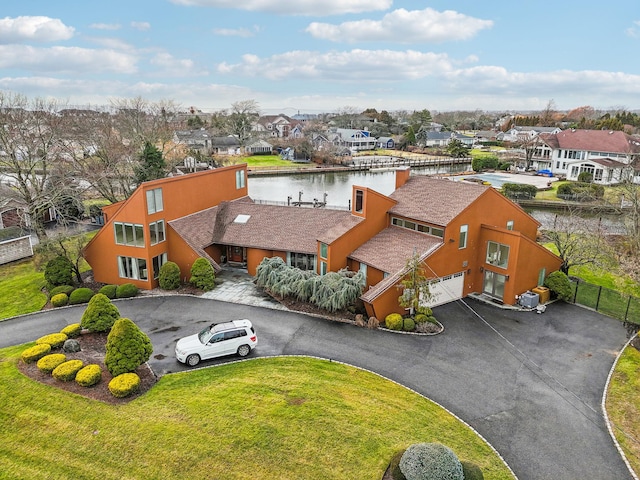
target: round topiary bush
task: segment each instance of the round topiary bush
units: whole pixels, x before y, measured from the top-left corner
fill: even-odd
[[[405,476],[407,480],[464,480],[464,475],[461,463],[453,451],[446,446],[436,443],[420,443],[409,446],[403,455],[400,461],[400,469]]]
[[[85,366],[77,372],[75,379],[77,383],[81,386],[86,387],[91,387],[95,385],[101,381],[102,377],[102,372],[100,366],[96,364],[90,364]]]
[[[69,298],[67,294],[63,293],[59,293],[51,297],[51,303],[55,308],[65,306],[69,303]]]
[[[48,344],[40,344],[28,348],[23,351],[21,355],[21,359],[26,363],[32,363],[37,361],[45,356],[50,353],[52,347]]]
[[[401,330],[403,326],[403,318],[401,314],[395,313],[391,313],[385,317],[385,325],[387,329],[394,330]]]
[[[571,300],[573,294],[570,281],[567,275],[563,272],[558,270],[549,274],[544,281],[544,285],[558,298],[565,301]]]
[[[159,285],[161,289],[168,290],[173,290],[177,289],[180,285],[181,272],[179,266],[174,262],[168,261],[161,266],[159,274]]]
[[[90,301],[95,294],[90,288],[82,287],[83,288],[78,288],[73,291],[69,297],[69,304],[74,305],[86,303]]]
[[[106,332],[110,330],[118,318],[120,318],[120,313],[118,309],[104,294],[97,293],[90,301],[81,319],[81,327],[93,332]]]
[[[466,461],[461,461],[464,476],[464,480],[484,480],[484,476],[482,471],[479,466],[472,462]]]
[[[116,298],[120,299],[123,298],[129,298],[134,297],[138,295],[139,290],[137,286],[131,283],[127,283],[117,286],[116,291]]]
[[[402,329],[405,331],[410,332],[415,330],[415,328],[416,324],[412,318],[406,318],[405,317],[404,322]]]
[[[79,336],[81,332],[81,324],[79,323],[76,323],[68,325],[62,329],[60,333],[66,334],[68,338],[75,338]]]
[[[134,372],[138,367],[149,359],[153,350],[151,342],[148,336],[143,332],[139,328],[134,322],[127,318],[121,318],[115,322],[108,336],[107,340],[105,360],[105,364],[110,373],[115,377],[123,373]]]
[[[41,337],[34,342],[37,344],[49,344],[52,349],[60,348],[68,338],[66,334],[62,333],[54,333]]]
[[[50,373],[58,366],[66,361],[66,355],[61,353],[57,353],[53,354],[50,354],[43,357],[37,361],[37,368],[41,371],[45,373]]]
[[[47,283],[50,288],[62,285],[70,285],[72,281],[73,264],[65,257],[59,256],[48,261],[45,266],[44,276]]]
[[[206,291],[212,290],[215,286],[215,272],[211,263],[204,258],[201,257],[196,259],[191,268],[191,272],[190,283],[197,288]]]
[[[425,314],[419,313],[414,316],[414,321],[416,325],[427,322],[428,320],[428,316]]]
[[[52,371],[52,375],[56,380],[65,381],[71,381],[75,379],[77,372],[81,370],[84,365],[82,361],[78,359],[74,359],[65,362],[59,365]]]
[[[68,296],[72,293],[75,288],[74,286],[68,285],[61,285],[53,288],[49,291],[49,295],[51,299],[52,297],[56,295],[62,293],[66,294]]]
[[[124,373],[114,377],[108,384],[109,391],[117,398],[124,398],[138,391],[140,384],[140,377],[134,373]]]
[[[106,296],[110,299],[115,299],[116,295],[117,285],[109,284],[110,285],[105,285],[101,287],[98,293],[100,293]]]

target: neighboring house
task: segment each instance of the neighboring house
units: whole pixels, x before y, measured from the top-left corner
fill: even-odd
[[[273,145],[266,141],[261,139],[250,139],[247,143],[244,148],[246,154],[255,155],[269,155],[273,153]]]
[[[557,176],[564,176],[570,180],[578,180],[579,173],[586,172],[591,173],[594,183],[609,185],[618,183],[634,175],[634,181],[638,181],[637,174],[634,170],[634,166],[640,155],[640,140],[621,131],[568,129],[554,134],[542,134],[537,138],[538,143],[532,158],[534,164],[538,170],[549,169]]]
[[[483,143],[496,141],[497,139],[498,132],[491,130],[480,130],[475,133],[475,138],[477,142],[482,144]]]
[[[197,151],[205,155],[209,155],[212,151],[212,142],[213,138],[206,129],[202,128],[203,129],[175,131],[174,136],[174,142],[179,145],[184,145],[187,149]]]
[[[556,134],[562,131],[560,128],[556,127],[523,126],[516,126],[504,132],[499,133],[496,139],[507,142],[527,142],[541,134]]]
[[[300,123],[283,114],[279,115],[271,115],[261,116],[254,125],[252,129],[254,132],[267,134],[271,137],[276,138],[289,138],[292,129]]]
[[[376,147],[377,141],[368,130],[336,128],[329,133],[329,138],[336,147],[346,147],[352,152],[367,150],[374,150]]]
[[[132,282],[142,288],[156,287],[159,267],[168,260],[178,263],[183,278],[187,278],[193,261],[200,256],[208,259],[218,272],[226,263],[243,267],[253,276],[263,258],[279,256],[290,265],[322,274],[346,268],[365,271],[366,290],[362,297],[368,314],[381,319],[391,312],[403,312],[398,303],[399,283],[404,274],[407,261],[415,253],[420,256],[425,272],[433,281],[433,297],[427,304],[434,305],[461,298],[473,292],[483,293],[501,303],[514,304],[517,296],[541,284],[547,274],[560,268],[561,260],[535,241],[538,223],[515,204],[490,187],[422,176],[411,177],[408,167],[396,172],[396,191],[388,197],[366,187],[352,186],[351,211],[256,204],[246,195],[246,164],[143,183],[128,200],[104,209],[108,222],[86,248],[85,256],[93,269],[96,281],[106,283]]]
[[[384,149],[394,149],[395,147],[395,141],[390,137],[379,137],[377,140],[377,148]]]
[[[238,155],[242,153],[241,145],[237,137],[229,135],[230,136],[218,137],[211,137],[211,154],[228,155]]]

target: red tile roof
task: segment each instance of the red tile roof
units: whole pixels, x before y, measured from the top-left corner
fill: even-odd
[[[556,134],[542,134],[538,137],[553,149],[561,149],[591,151],[609,153],[623,153],[627,154],[640,153],[640,139],[632,137],[621,131],[568,129]]]
[[[399,203],[390,210],[391,214],[441,226],[445,226],[482,195],[491,187],[463,182],[424,176],[411,176],[405,184],[389,196]]]
[[[413,231],[400,227],[390,226],[372,238],[348,256],[355,260],[366,264],[387,273],[394,273],[404,268],[408,260],[416,253],[420,255],[431,251],[443,243],[441,238]]]

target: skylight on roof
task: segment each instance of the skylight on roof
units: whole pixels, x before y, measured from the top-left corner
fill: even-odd
[[[240,214],[235,218],[234,223],[238,223],[243,224],[247,223],[250,218],[250,215],[242,214]]]

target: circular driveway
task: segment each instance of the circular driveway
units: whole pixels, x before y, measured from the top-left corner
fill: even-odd
[[[608,373],[618,352],[626,341],[626,332],[620,322],[565,303],[551,304],[543,314],[505,310],[474,301],[456,302],[437,308],[435,313],[445,326],[445,333],[432,337],[394,334],[380,330],[372,331],[345,324],[294,313],[191,297],[171,296],[167,297],[145,297],[115,302],[122,315],[135,321],[153,342],[154,352],[149,363],[158,375],[187,369],[175,360],[173,349],[177,339],[196,332],[209,322],[248,317],[255,325],[259,343],[252,356],[309,355],[333,359],[371,370],[396,381],[440,403],[475,428],[498,450],[520,479],[603,480],[631,478],[607,431],[600,409],[601,397]],[[78,322],[84,310],[83,306],[49,311],[0,322],[0,347],[31,341],[43,334],[58,331],[69,323]],[[203,362],[205,366],[230,361],[226,359]]]

